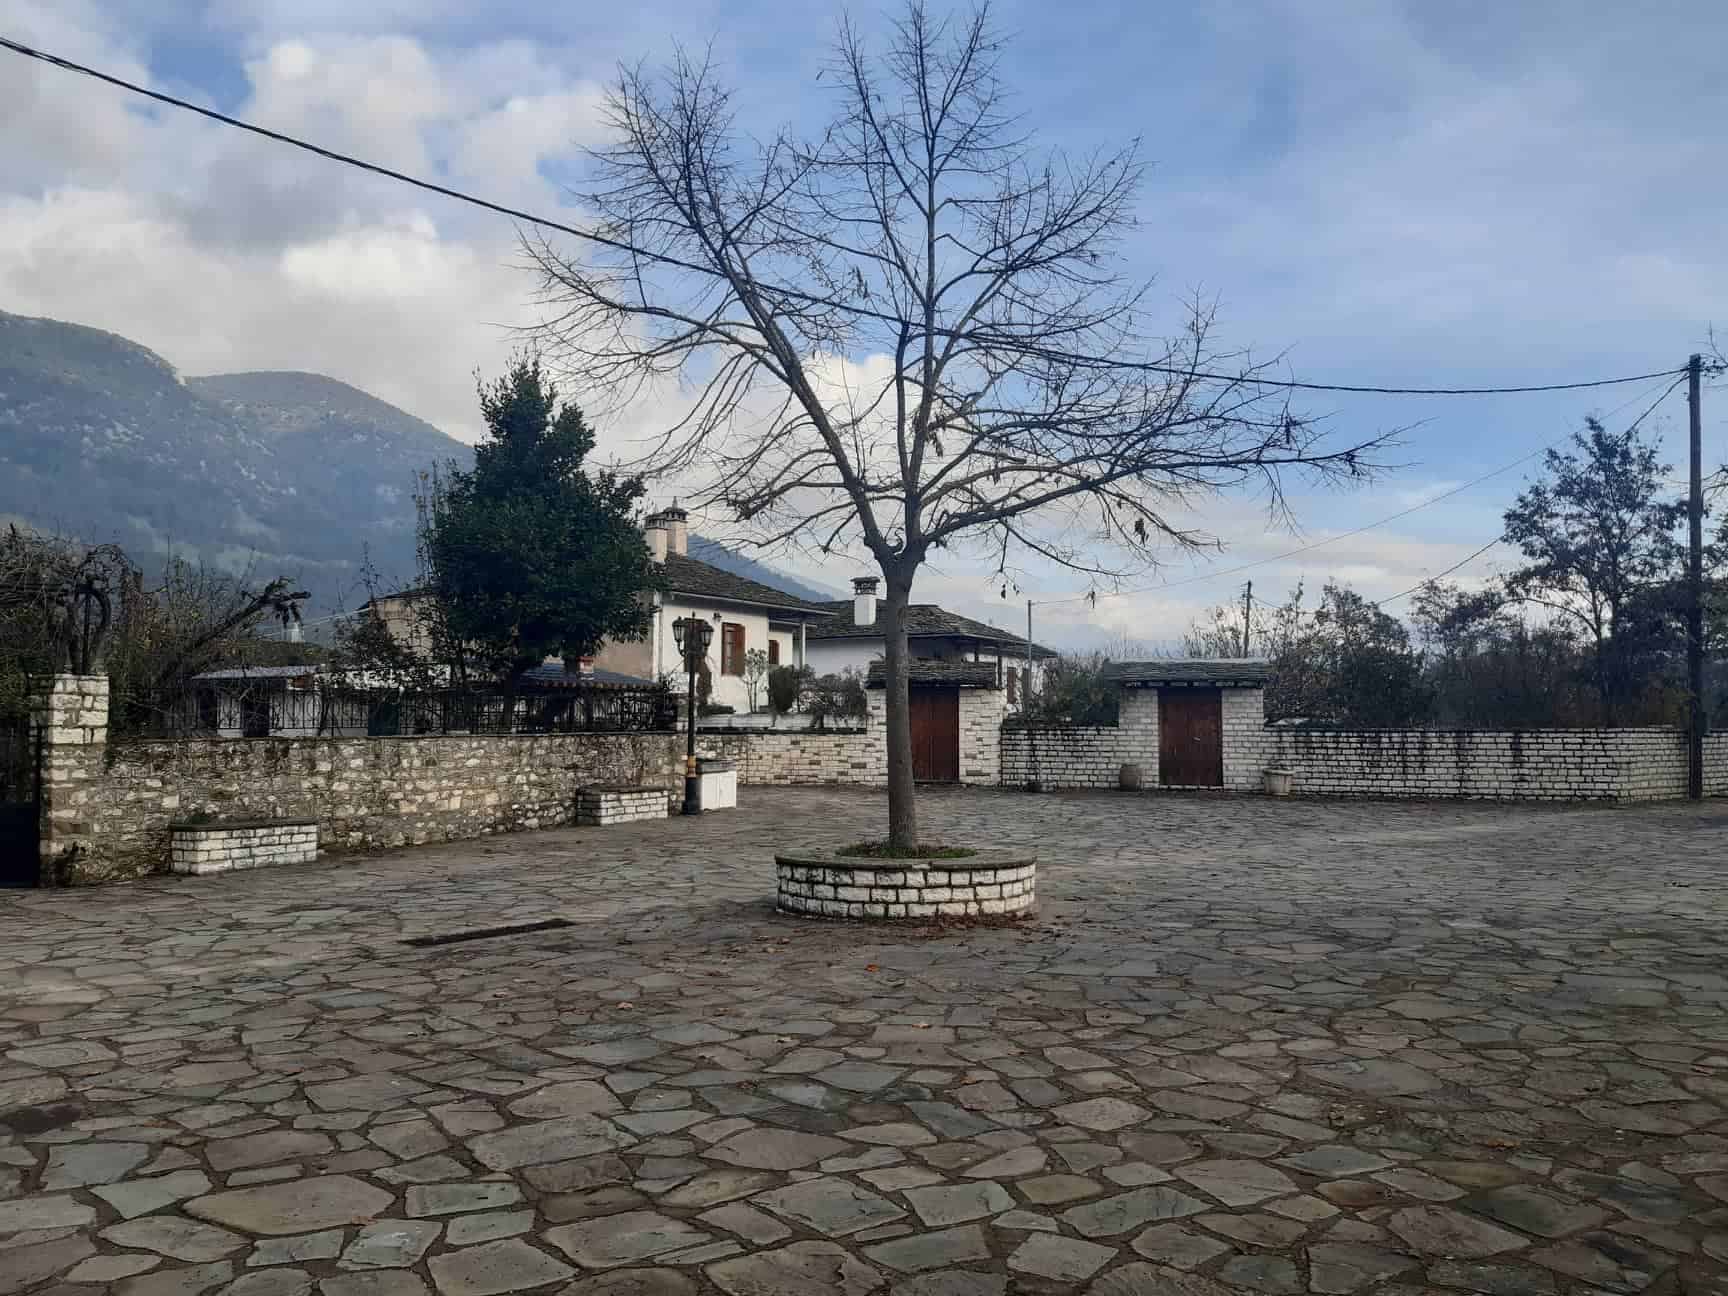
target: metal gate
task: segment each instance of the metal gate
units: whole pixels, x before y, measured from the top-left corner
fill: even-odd
[[[35,887],[39,881],[40,781],[40,736],[26,716],[0,717],[0,887]]]

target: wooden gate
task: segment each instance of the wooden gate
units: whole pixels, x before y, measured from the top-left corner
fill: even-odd
[[[1160,693],[1160,783],[1167,786],[1223,786],[1222,738],[1222,691],[1216,688],[1162,689]]]
[[[910,692],[910,725],[914,778],[921,782],[957,783],[959,779],[959,690],[954,688],[914,689]]]
[[[0,887],[34,887],[39,881],[39,836],[40,746],[28,717],[0,717]]]

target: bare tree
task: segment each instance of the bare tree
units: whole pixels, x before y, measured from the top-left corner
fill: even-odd
[[[1041,155],[1008,107],[988,10],[945,22],[910,3],[880,55],[846,22],[823,80],[835,87],[835,114],[815,138],[753,141],[736,128],[730,96],[710,63],[680,55],[663,74],[626,70],[606,101],[616,142],[596,155],[596,189],[586,196],[602,239],[569,251],[543,240],[529,245],[554,314],[540,343],[591,389],[627,401],[676,377],[689,405],[646,456],[655,471],[701,477],[700,503],[749,522],[762,543],[808,541],[824,551],[861,541],[884,576],[890,842],[916,845],[904,615],[919,568],[933,552],[969,544],[988,554],[1000,573],[1029,553],[1104,577],[1153,559],[1159,550],[1215,543],[1176,520],[1178,506],[1221,489],[1257,486],[1279,507],[1284,473],[1298,469],[1329,478],[1364,477],[1373,441],[1333,446],[1260,383],[1264,369],[1213,347],[1211,308],[1192,303],[1175,342],[1156,342],[1146,311],[1150,285],[1129,281],[1116,259],[1144,175],[1137,144],[1081,158]]]

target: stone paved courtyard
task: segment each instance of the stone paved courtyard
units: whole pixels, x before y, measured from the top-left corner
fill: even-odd
[[[242,1294],[728,1296],[997,1296],[1017,1292],[1163,1293],[1728,1292],[1728,804],[1575,810],[955,791],[924,797],[926,837],[1035,845],[1042,854],[1039,920],[1019,930],[880,929],[776,917],[769,847],[879,833],[884,802],[870,792],[745,789],[745,809],[718,817],[539,833],[263,873],[0,897],[0,1293]],[[426,948],[402,939],[555,917],[572,927]]]

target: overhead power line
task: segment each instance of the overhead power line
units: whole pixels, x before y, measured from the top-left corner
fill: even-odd
[[[1158,593],[1192,584],[1216,581],[1295,557],[1377,529],[1459,494],[1507,472],[1552,449],[1561,439],[1556,438],[1509,462],[1424,501],[1362,526],[1265,558],[1215,572],[1209,572],[1161,584],[1114,591],[1094,591],[1086,594],[1036,601],[1036,606],[1052,606],[1148,593]],[[1627,432],[1635,431],[1685,379],[1686,370],[1680,369],[1680,375],[1628,427]],[[1456,566],[1429,579],[1437,579],[1455,570],[1499,542],[1498,537]],[[1603,418],[1611,418],[1641,399],[1644,393],[1639,393],[1607,413]],[[1421,587],[1425,582],[1382,601],[1390,602]]]
[[[139,84],[1,35],[0,48],[104,83],[151,100],[370,173],[544,229],[551,230],[655,264],[707,276],[715,275],[713,268],[654,251],[370,162]],[[1350,394],[1430,396],[1470,396],[1558,392],[1630,384],[1686,372],[1682,368],[1633,375],[1590,380],[1491,387],[1404,387],[1370,384],[1345,384],[1269,378],[1148,362],[1111,360],[1037,347],[1039,356],[1065,363],[1097,365],[1155,373],[1195,381],[1213,381],[1269,388]],[[777,284],[768,291],[786,298],[829,307],[837,305],[833,300]],[[901,318],[855,304],[840,307],[853,315],[899,326]],[[943,336],[952,332],[939,327],[935,331]]]

